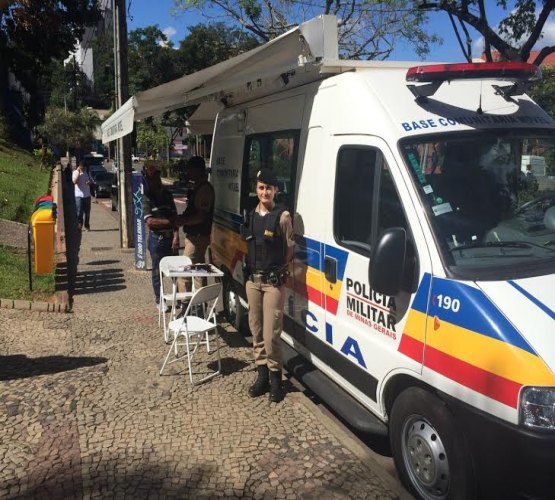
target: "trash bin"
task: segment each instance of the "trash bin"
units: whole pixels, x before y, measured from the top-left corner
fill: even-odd
[[[48,274],[52,272],[54,264],[54,228],[55,224],[54,215],[54,207],[51,205],[47,207],[43,206],[34,211],[31,217],[31,222],[34,245],[34,265],[36,274]]]

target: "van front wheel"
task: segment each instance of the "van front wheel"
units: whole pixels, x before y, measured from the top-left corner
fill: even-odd
[[[234,284],[234,280],[228,275],[225,275],[223,283],[223,302],[224,312],[227,320],[237,331],[241,331],[245,324],[247,313],[240,300]]]
[[[456,428],[454,418],[444,402],[424,389],[414,387],[406,390],[397,397],[392,407],[390,423],[390,439],[394,460],[403,484],[419,498],[427,500],[456,499],[469,499],[475,497],[475,482],[473,468],[464,437]]]

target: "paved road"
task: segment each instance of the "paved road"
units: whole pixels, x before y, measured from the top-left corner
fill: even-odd
[[[318,409],[294,384],[286,382],[288,393],[282,404],[270,404],[266,398],[250,399],[245,392],[255,375],[250,348],[243,337],[224,324],[220,330],[223,375],[193,389],[183,372],[160,377],[158,371],[167,349],[160,332],[148,272],[133,269],[133,252],[120,250],[117,220],[101,203],[92,205],[91,231],[83,234],[73,314],[60,314],[0,309],[0,498],[217,498],[408,498],[407,494],[362,445]],[[215,357],[202,351],[200,367],[213,363]]]

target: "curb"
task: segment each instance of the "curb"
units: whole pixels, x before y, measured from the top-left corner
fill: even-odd
[[[14,299],[0,299],[0,308],[3,309],[26,310],[38,312],[46,312],[65,313],[70,311],[67,302],[61,302],[57,303],[40,301],[34,301]]]

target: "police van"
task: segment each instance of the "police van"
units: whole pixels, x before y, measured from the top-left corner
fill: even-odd
[[[294,258],[286,288],[283,340],[290,370],[356,428],[389,437],[394,460],[403,484],[418,498],[553,498],[555,451],[555,122],[524,93],[540,76],[539,68],[521,63],[432,64],[340,60],[338,54],[336,18],[322,15],[261,46],[222,63],[133,96],[101,126],[105,143],[132,131],[133,121],[191,104],[200,104],[188,124],[199,133],[213,133],[210,166],[216,201],[211,248],[212,259],[224,272],[224,308],[237,327],[245,325],[246,313],[244,264],[247,247],[241,235],[248,214],[256,204],[255,177],[261,167],[273,168],[281,186],[277,201],[292,213],[295,239]],[[546,167],[534,172],[534,183],[523,172],[533,157]]]
[[[362,429],[388,433],[395,462],[404,485],[419,498],[552,497],[555,487],[554,461],[555,455],[555,122],[524,93],[528,85],[540,77],[540,69],[523,63],[431,64],[335,61],[308,82],[304,74],[284,74],[282,87],[261,98],[229,101],[216,117],[211,156],[212,182],[217,196],[211,249],[213,261],[225,272],[224,310],[239,328],[246,320],[243,266],[247,249],[240,228],[256,203],[255,176],[262,166],[272,168],[287,187],[277,198],[292,213],[296,246],[286,290],[283,342],[310,362],[315,370],[300,369],[298,375],[346,419]],[[547,165],[545,176],[533,190],[520,180],[522,158],[539,152]],[[290,86],[296,76],[306,80]]]

